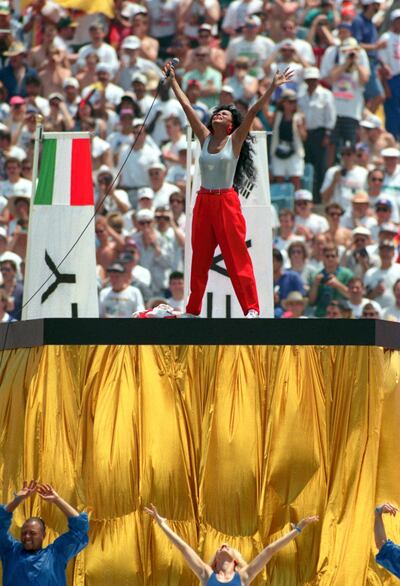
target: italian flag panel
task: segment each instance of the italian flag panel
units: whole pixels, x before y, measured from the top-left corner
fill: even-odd
[[[57,138],[44,138],[38,183],[34,200],[35,205],[90,206],[94,205],[91,158],[91,149],[90,138],[73,138],[69,136],[62,137],[62,134]]]

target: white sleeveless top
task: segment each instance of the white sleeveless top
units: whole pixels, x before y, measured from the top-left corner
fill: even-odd
[[[201,186],[207,189],[224,189],[232,187],[238,160],[239,159],[233,155],[232,138],[230,135],[222,150],[218,153],[213,154],[208,152],[208,146],[212,135],[208,135],[204,142],[199,159],[199,163],[201,176]]]

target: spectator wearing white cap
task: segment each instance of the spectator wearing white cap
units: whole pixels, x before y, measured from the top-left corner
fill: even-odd
[[[261,21],[259,17],[255,15],[249,15],[245,20],[241,35],[230,40],[227,48],[226,55],[227,65],[233,67],[238,57],[245,56],[249,59],[249,69],[248,73],[260,80],[264,76],[263,63],[273,54],[275,47],[275,43],[270,39],[260,34],[261,26]]]
[[[251,102],[257,94],[258,88],[258,80],[253,76],[249,74],[250,64],[248,57],[244,56],[240,56],[235,60],[234,65],[233,75],[225,80],[225,84],[231,88],[233,93],[233,100],[242,100],[247,103]]]
[[[363,278],[366,272],[371,268],[379,265],[379,258],[374,252],[375,247],[371,246],[371,232],[365,226],[358,226],[352,230],[352,239],[351,243],[342,256],[340,262],[341,266],[346,267],[352,271],[354,275]]]
[[[395,246],[392,239],[382,240],[379,244],[379,251],[380,263],[379,267],[369,269],[365,275],[364,282],[367,292],[367,297],[376,301],[383,308],[393,305],[394,301],[393,288],[394,284],[400,277],[400,264],[395,263]]]
[[[384,104],[386,129],[398,140],[400,140],[400,103],[399,99],[400,89],[400,9],[397,8],[390,13],[390,31],[384,33],[381,38],[381,42],[386,44],[386,46],[382,46],[379,51],[379,58],[382,63],[382,72],[384,76],[384,84],[387,89]]]
[[[336,110],[332,92],[320,85],[319,81],[320,77],[319,69],[315,67],[309,67],[304,70],[303,76],[306,87],[300,90],[298,99],[299,107],[304,114],[307,131],[307,137],[304,145],[305,149],[305,161],[312,164],[314,168],[314,182],[313,191],[315,200],[319,202],[319,193],[326,170],[327,162],[327,149],[330,142],[330,138],[336,122]]]
[[[85,87],[82,92],[82,98],[88,98],[89,94],[91,94],[90,99],[92,103],[99,101],[105,100],[106,104],[106,107],[114,109],[119,104],[124,93],[123,89],[110,81],[112,77],[112,69],[109,64],[100,62],[96,66],[96,70],[97,82],[91,86]],[[92,93],[94,88],[95,92]]]
[[[369,59],[371,75],[365,87],[365,98],[368,108],[374,113],[380,104],[382,104],[384,93],[383,87],[379,77],[378,69],[379,65],[378,58],[378,50],[386,46],[386,41],[379,38],[379,33],[374,21],[374,18],[379,11],[382,0],[361,0],[362,12],[354,18],[351,26],[352,30],[352,35],[367,53]]]
[[[154,206],[154,194],[153,190],[149,187],[143,187],[137,190],[137,211],[140,211],[142,209],[146,209],[153,210]]]
[[[232,87],[226,84],[221,87],[221,89],[219,99],[219,103],[222,105],[227,105],[233,103],[234,99],[234,92]]]
[[[263,3],[262,0],[233,0],[233,2],[229,3],[222,22],[222,28],[225,33],[230,36],[237,34],[237,31],[244,26],[246,18],[251,15],[262,11],[263,7]]]
[[[264,70],[267,75],[274,75],[276,71],[282,73],[288,68],[293,71],[293,75],[287,87],[293,89],[297,90],[303,79],[303,70],[309,65],[297,52],[296,45],[292,39],[285,39],[275,46],[276,48],[264,64]]]
[[[133,73],[131,81],[131,86],[135,95],[138,106],[139,105],[143,118],[145,118],[150,111],[157,105],[157,99],[154,104],[154,96],[150,95],[147,89],[148,79],[146,75],[137,71],[136,73]],[[150,123],[150,116],[147,120],[148,123]]]
[[[144,75],[149,71],[154,71],[161,80],[161,71],[154,62],[140,56],[140,51],[142,44],[142,42],[140,38],[134,35],[129,36],[125,37],[121,45],[121,67],[117,76],[117,82],[125,91],[130,90],[134,74],[140,74]],[[145,86],[148,82],[147,77],[145,77]]]
[[[383,159],[384,169],[385,173],[382,187],[382,191],[396,198],[397,205],[400,206],[400,149],[391,147],[381,150],[381,155]]]
[[[129,211],[130,205],[128,195],[123,189],[117,189],[114,180],[115,176],[111,168],[106,165],[101,165],[97,172],[97,187],[95,197],[97,213],[102,213],[103,211],[107,213],[112,212],[117,212],[124,214]],[[102,208],[98,207],[103,200]]]
[[[137,7],[130,16],[131,31],[130,34],[139,38],[141,42],[141,46],[139,50],[139,56],[154,63],[157,61],[159,50],[159,44],[158,40],[150,36],[149,35],[149,23],[148,12],[145,6],[141,5],[136,5]],[[130,5],[125,5],[124,11]]]
[[[118,57],[115,49],[108,44],[104,42],[106,34],[104,24],[100,21],[94,21],[89,28],[89,33],[91,41],[90,44],[84,46],[79,50],[77,63],[79,67],[84,67],[86,56],[90,53],[96,53],[100,63],[104,63],[109,64],[112,78],[115,75],[119,67]]]
[[[71,116],[75,117],[78,109],[81,98],[80,93],[79,83],[77,79],[73,77],[69,77],[64,80],[63,87],[65,98],[65,104]]]
[[[363,95],[365,86],[370,76],[370,68],[367,54],[358,44],[354,38],[347,38],[341,44],[337,56],[332,65],[326,73],[326,77],[331,84],[335,102],[337,117],[333,138],[338,149],[348,142],[355,144],[357,131],[362,115],[364,104],[364,99]]]
[[[11,242],[9,241],[6,228],[0,225],[0,263],[6,260],[12,260],[16,264],[18,276],[20,273],[20,267],[22,259],[19,255],[12,251],[10,249]],[[2,282],[2,277],[0,273],[0,285]]]
[[[138,230],[134,235],[135,242],[140,253],[140,265],[146,268],[150,271],[152,277],[151,292],[152,296],[163,296],[167,290],[168,284],[168,278],[171,271],[173,259],[173,253],[171,245],[168,241],[163,239],[156,228],[154,220],[154,214],[153,210],[143,209],[138,211],[136,217]]]
[[[298,37],[298,28],[297,21],[295,16],[289,16],[284,19],[281,25],[282,37],[293,41],[297,52],[308,65],[311,66],[315,64],[315,57],[312,46],[308,41]]]
[[[378,116],[371,114],[361,121],[360,125],[362,133],[362,141],[368,146],[370,153],[370,157],[376,161],[381,159],[381,151],[386,148],[396,147],[396,142],[392,134],[384,130],[382,122]]]
[[[177,270],[182,271],[183,269],[183,257],[185,242],[185,235],[183,231],[173,220],[172,212],[168,206],[160,206],[155,209],[155,221],[157,229],[163,239],[165,239],[171,245],[173,258],[171,265],[173,271]]]
[[[329,227],[327,220],[322,216],[312,212],[313,206],[313,197],[311,192],[304,189],[300,189],[295,192],[294,200],[295,210],[295,232],[305,237],[306,241],[311,240],[314,235],[326,232]]]
[[[150,187],[152,188],[154,195],[154,206],[156,207],[168,205],[170,196],[177,191],[177,187],[172,183],[166,181],[166,176],[167,168],[162,162],[155,162],[148,167],[148,172],[150,183]]]
[[[207,22],[196,26],[186,22],[185,29],[188,27],[198,29],[198,34],[196,31],[195,39],[198,43],[198,46],[205,47],[210,50],[210,65],[222,73],[224,73],[226,68],[226,52],[218,46],[214,46],[215,42],[213,35],[219,36],[217,27],[212,25]],[[189,51],[185,60],[185,68],[189,70],[192,66],[195,49]],[[217,0],[205,0],[210,6],[211,3],[220,11],[219,5]],[[193,2],[187,4],[187,8],[192,8],[197,4],[198,7],[200,4],[199,0],[193,0]],[[205,7],[205,3],[203,3],[203,7]],[[213,21],[217,22],[218,19]]]
[[[369,197],[367,192],[363,190],[357,190],[354,194],[351,200],[351,208],[347,209],[341,221],[341,225],[352,230],[357,227],[361,226],[371,230],[371,228],[377,224],[377,221],[373,214],[373,210],[371,209]]]
[[[150,182],[147,170],[151,164],[160,162],[160,151],[154,143],[151,146],[147,141],[147,135],[143,119],[134,119],[132,125],[132,130],[134,137],[134,145],[133,150],[127,160],[120,177],[120,184],[121,188],[128,192],[129,198],[132,206],[136,207],[137,190],[142,187],[150,187]],[[117,167],[120,167],[125,160],[130,149],[130,145],[126,144],[121,146],[119,154]]]

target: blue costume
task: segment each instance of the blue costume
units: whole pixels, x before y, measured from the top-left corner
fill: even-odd
[[[387,540],[385,544],[381,548],[379,552],[376,557],[376,562],[382,566],[387,570],[393,574],[400,578],[400,546],[395,544],[391,540]]]
[[[3,568],[3,586],[66,586],[65,569],[68,561],[82,550],[88,543],[88,533],[89,526],[87,514],[83,513],[76,517],[68,517],[68,523],[69,531],[63,534],[47,547],[34,552],[24,550],[21,542],[13,538],[9,531],[12,519],[12,513],[8,512],[4,506],[0,506],[0,556]]]
[[[242,586],[242,583],[239,575],[236,571],[234,575],[234,576],[230,582],[224,582],[224,584],[228,584],[232,586]],[[221,582],[217,580],[216,575],[214,572],[210,577],[206,585],[207,586],[218,586],[222,583]]]

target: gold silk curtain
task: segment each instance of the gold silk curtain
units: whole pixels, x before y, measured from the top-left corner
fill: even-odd
[[[0,368],[0,473],[2,502],[7,502],[25,477],[51,482],[64,498],[90,513],[90,544],[68,567],[69,586],[193,586],[198,584],[164,534],[143,512],[143,506],[153,501],[172,526],[208,561],[221,543],[228,542],[240,550],[246,559],[252,559],[265,545],[289,531],[289,523],[309,514],[320,514],[320,523],[308,528],[274,558],[254,584],[276,586],[316,585],[327,586],[370,586],[400,583],[374,563],[373,516],[374,504],[388,500],[400,505],[398,450],[400,435],[400,353],[367,347],[236,346],[55,346],[4,352]],[[16,536],[25,516],[40,514],[46,520],[50,542],[67,527],[58,510],[34,498],[15,511],[13,529]],[[385,519],[389,537],[400,543],[400,520]]]

